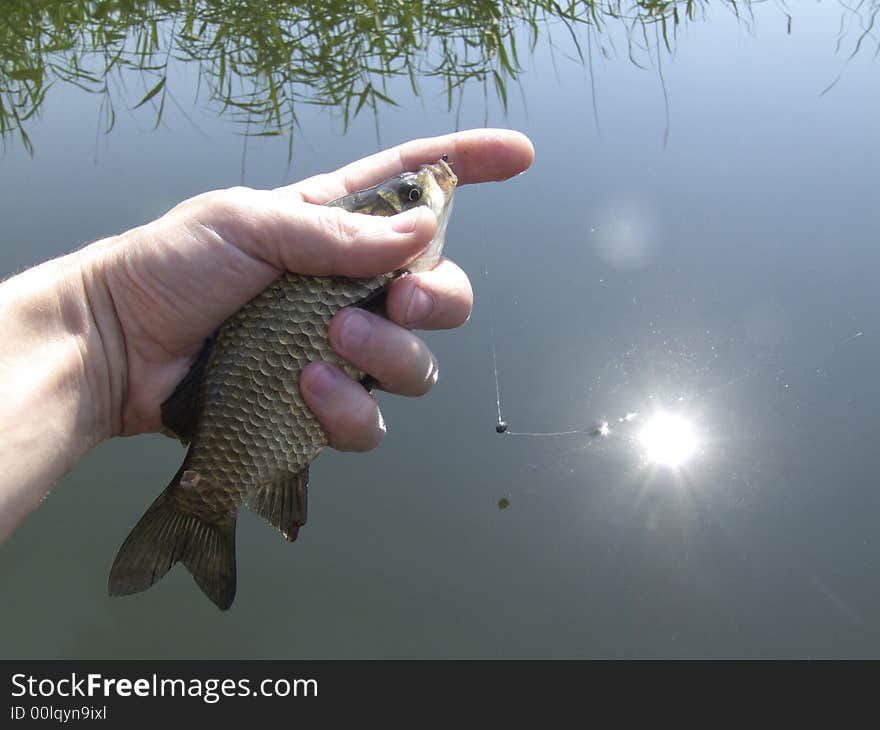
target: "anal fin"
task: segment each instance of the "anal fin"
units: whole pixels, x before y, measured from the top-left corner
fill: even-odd
[[[307,489],[310,469],[306,466],[297,473],[286,472],[270,483],[256,487],[250,490],[246,498],[246,502],[250,509],[281,531],[285,538],[292,543],[297,537],[299,528],[306,523],[307,511]]]

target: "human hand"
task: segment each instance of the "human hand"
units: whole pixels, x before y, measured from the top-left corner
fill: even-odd
[[[322,204],[448,154],[461,184],[506,179],[529,167],[534,153],[526,137],[506,130],[475,130],[413,141],[363,159],[338,170],[270,191],[235,188],[207,193],[188,200],[155,221],[82,250],[82,272],[91,312],[100,335],[102,353],[90,353],[93,380],[105,382],[107,397],[101,401],[104,438],[161,429],[160,407],[189,369],[207,337],[285,269],[311,275],[372,276],[394,270],[416,257],[432,238],[436,221],[424,206],[392,218],[357,215]],[[331,346],[346,360],[373,377],[384,390],[406,395],[420,395],[428,390],[437,376],[432,354],[410,328],[437,329],[460,326],[470,314],[472,290],[464,272],[448,260],[442,260],[434,270],[395,280],[387,294],[387,319],[352,307],[340,311],[330,323]],[[374,399],[359,385],[328,363],[312,363],[302,373],[300,384],[304,398],[329,435],[330,445],[343,450],[366,450],[379,444],[383,430]]]

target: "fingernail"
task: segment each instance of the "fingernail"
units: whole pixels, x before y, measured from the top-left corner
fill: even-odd
[[[434,298],[418,286],[414,286],[406,311],[406,324],[409,325],[418,323],[428,318],[434,309]]]
[[[419,219],[422,213],[423,205],[397,215],[392,218],[392,230],[399,233],[409,233],[415,230]]]
[[[310,368],[306,382],[306,386],[310,393],[319,397],[324,397],[333,391],[339,383],[340,377],[339,373],[331,366],[325,362],[320,362]]]
[[[372,324],[367,315],[364,314],[354,307],[345,313],[343,322],[340,332],[340,343],[345,351],[350,351],[364,344],[369,337],[372,329]]]

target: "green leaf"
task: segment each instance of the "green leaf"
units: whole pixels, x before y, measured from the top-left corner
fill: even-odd
[[[367,99],[369,93],[371,92],[372,88],[370,84],[367,85],[360,94],[358,102],[355,109],[354,116],[358,116],[357,115],[365,103]]]
[[[23,69],[13,70],[9,72],[8,77],[13,80],[20,81],[28,81],[39,82],[42,78],[43,74],[42,69],[36,68],[31,69]]]
[[[19,132],[21,139],[23,145],[26,151],[29,156],[33,157],[34,153],[34,149],[30,138],[27,134],[23,128],[19,127]]]
[[[164,88],[167,77],[163,76],[161,80],[149,91],[133,109],[137,109],[149,101],[159,93]]]
[[[506,90],[503,78],[500,75],[494,68],[492,72],[496,89],[501,99],[505,111],[507,111],[508,106]]]
[[[398,103],[388,96],[374,88],[372,88],[371,92],[374,97],[377,97],[388,104],[395,106],[399,106]]]

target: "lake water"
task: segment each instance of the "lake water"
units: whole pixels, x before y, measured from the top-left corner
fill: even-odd
[[[421,77],[418,97],[406,76],[388,80],[387,92],[399,104],[364,108],[345,128],[339,107],[298,104],[290,162],[289,135],[253,137],[199,86],[199,61],[171,61],[161,122],[154,130],[161,93],[132,110],[158,79],[129,71],[111,84],[116,126],[106,135],[101,97],[60,81],[48,89],[36,115],[24,123],[34,154],[10,134],[0,161],[0,276],[156,217],[187,196],[239,183],[267,188],[330,169],[401,140],[486,124],[521,129],[535,142],[536,159],[531,171],[508,182],[460,189],[445,251],[470,274],[476,291],[475,314],[462,330],[425,335],[440,362],[440,380],[430,395],[416,401],[378,394],[390,430],[380,450],[363,456],[326,452],[312,466],[309,524],[291,546],[249,512],[238,520],[238,597],[230,613],[219,613],[179,567],[152,590],[124,600],[106,597],[107,570],[124,536],[178,467],[184,451],[159,434],[114,440],[89,455],[0,549],[4,595],[0,655],[7,658],[359,658],[880,657],[880,520],[878,234],[880,230],[880,105],[876,35],[863,35],[877,4],[853,12],[838,3],[742,6],[738,18],[724,2],[708,2],[678,25],[649,22],[629,30],[613,18],[577,30],[584,63],[560,21],[539,22],[534,50],[526,26],[517,30],[520,76],[506,82],[507,110],[493,83],[468,82],[448,110],[445,79]],[[510,432],[498,436],[494,344],[501,408]]]

